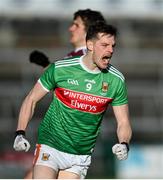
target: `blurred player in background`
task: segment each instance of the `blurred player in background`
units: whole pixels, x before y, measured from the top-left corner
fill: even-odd
[[[87,50],[86,46],[86,42],[85,40],[87,31],[90,25],[91,25],[97,22],[98,21],[104,21],[105,23],[105,20],[101,12],[89,9],[82,9],[84,10],[79,10],[74,13],[73,21],[71,25],[68,30],[69,30],[70,34],[70,40],[69,40],[74,49],[74,50],[67,54],[64,58],[67,58],[75,56],[80,56],[85,54]],[[50,63],[50,61],[48,57],[42,52],[38,51],[33,51],[30,55],[30,62],[38,65],[44,67],[42,68],[46,69]],[[25,179],[31,179],[32,177],[32,170],[31,170],[26,174]]]
[[[74,56],[80,56],[86,53],[87,49],[86,48],[86,44],[85,39],[87,31],[89,27],[89,26],[98,21],[104,21],[105,23],[105,20],[102,14],[98,11],[93,10],[89,9],[85,9],[83,10],[79,10],[74,13],[73,21],[71,26],[69,27],[70,37],[70,42],[74,49],[74,50],[67,54],[64,58],[66,58]],[[43,68],[47,67],[50,63],[49,58],[43,53],[39,51],[33,51],[30,55],[30,62],[42,66]]]
[[[73,179],[85,178],[89,167],[91,163],[91,155],[95,146],[96,140],[100,131],[100,127],[105,110],[106,111],[108,104],[112,105],[117,124],[117,131],[118,143],[113,146],[112,150],[119,160],[123,160],[127,159],[129,150],[129,144],[132,132],[130,124],[127,93],[124,76],[114,67],[110,63],[110,61],[114,51],[114,47],[116,43],[116,28],[103,22],[99,22],[90,26],[87,33],[86,40],[87,54],[79,57],[73,57],[68,59],[57,61],[49,66],[40,77],[38,81],[23,102],[20,111],[16,134],[13,148],[17,151],[29,151],[30,145],[25,136],[25,130],[34,113],[34,110],[37,102],[43,98],[48,92],[53,91],[54,95],[53,100],[43,119],[40,124],[38,132],[38,139],[35,152],[33,178],[38,179],[60,178],[64,179],[68,178]]]

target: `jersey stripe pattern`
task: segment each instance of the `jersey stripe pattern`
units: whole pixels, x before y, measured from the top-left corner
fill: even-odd
[[[84,68],[82,61],[83,56],[80,56],[58,61],[50,65],[46,71],[42,75],[39,80],[39,81],[43,88],[49,91],[53,91],[54,96],[49,108],[40,124],[38,134],[38,144],[45,144],[55,148],[63,152],[74,154],[78,154],[82,155],[91,154],[94,148],[96,140],[100,130],[100,126],[102,121],[103,116],[107,108],[108,104],[110,104],[113,106],[120,105],[128,103],[125,81],[124,76],[114,67],[110,64],[105,71],[96,73],[88,71]]]

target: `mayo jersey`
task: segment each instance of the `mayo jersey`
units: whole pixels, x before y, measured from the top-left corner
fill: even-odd
[[[125,82],[124,77],[116,68],[111,65],[109,65],[107,69],[103,71],[91,71],[85,67],[82,61],[83,56],[79,57],[74,57],[67,59],[58,61],[50,65],[46,71],[42,75],[38,81],[46,91],[54,91],[54,96],[49,108],[46,113],[44,118],[41,122],[39,127],[38,136],[38,144],[45,144],[67,153],[76,154],[82,155],[91,154],[93,149],[95,145],[96,139],[99,133],[101,121],[109,103],[113,106],[122,105],[128,103]]]

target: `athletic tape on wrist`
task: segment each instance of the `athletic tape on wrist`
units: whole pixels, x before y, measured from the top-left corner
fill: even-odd
[[[19,130],[15,132],[15,138],[17,135],[21,135],[25,136],[25,131],[23,130]]]
[[[129,150],[129,144],[127,142],[123,142],[120,144],[125,144],[127,148],[128,152]]]

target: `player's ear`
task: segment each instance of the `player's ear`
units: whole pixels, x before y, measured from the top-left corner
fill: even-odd
[[[87,45],[87,49],[91,51],[93,50],[93,41],[92,40],[88,40],[86,43]]]

